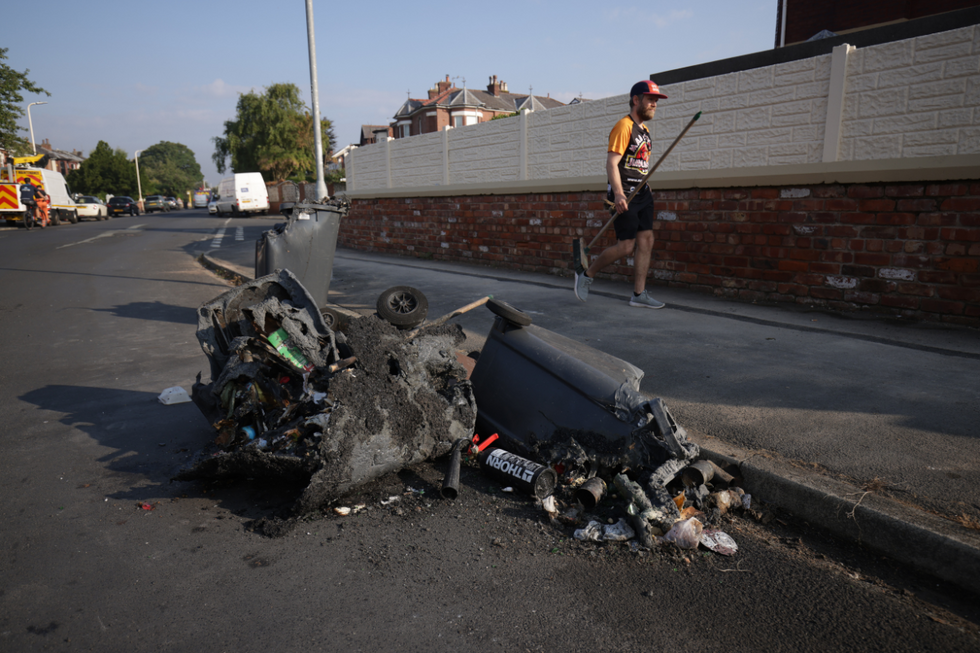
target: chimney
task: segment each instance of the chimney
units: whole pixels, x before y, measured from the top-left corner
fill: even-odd
[[[503,82],[498,82],[497,75],[493,75],[489,78],[490,81],[487,87],[487,91],[495,97],[499,97],[500,95],[501,91],[506,92],[506,84]]]
[[[46,148],[44,149],[50,150],[52,149],[48,139],[46,137],[41,144],[41,147]]]
[[[428,90],[428,98],[432,99],[442,93],[454,87],[453,83],[451,82],[448,74],[446,74],[445,79],[437,82],[434,88]]]

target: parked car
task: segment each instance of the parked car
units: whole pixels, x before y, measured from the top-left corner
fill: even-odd
[[[131,216],[136,216],[140,214],[139,204],[129,196],[113,196],[109,201],[107,206],[108,216],[127,214]]]
[[[100,198],[93,196],[81,196],[76,199],[76,207],[77,214],[80,220],[84,218],[93,218],[96,220],[101,220],[108,219],[109,215],[108,209]]]
[[[155,211],[166,212],[170,211],[170,204],[164,196],[158,195],[154,195],[146,198],[144,202],[144,209],[147,214],[151,213]]]
[[[217,214],[217,198],[210,200],[207,205],[207,210],[210,215],[214,215]]]
[[[177,210],[183,207],[175,197],[169,196],[166,199],[172,211],[173,210]]]

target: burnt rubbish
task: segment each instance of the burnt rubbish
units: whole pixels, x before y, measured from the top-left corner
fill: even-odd
[[[316,511],[359,485],[393,471],[448,453],[457,440],[472,437],[476,411],[475,399],[464,368],[456,361],[455,350],[465,337],[457,324],[422,330],[410,341],[391,324],[371,316],[349,321],[343,333],[329,330],[312,296],[289,270],[278,270],[220,295],[199,308],[197,336],[210,364],[211,381],[194,383],[191,397],[214,428],[215,436],[175,478],[182,480],[235,476],[291,478],[307,484],[293,508],[295,515]]]
[[[687,474],[681,475],[701,454],[660,398],[650,398],[639,391],[644,372],[627,362],[532,324],[528,315],[509,305],[488,306],[497,315],[471,377],[478,408],[475,431],[480,434],[499,433],[501,448],[556,470],[560,476],[556,491],[565,486],[580,488],[573,496],[582,510],[593,510],[604,495],[607,482],[627,505],[628,518],[641,544],[651,546],[654,536],[666,533],[683,518],[682,510],[723,512],[726,497],[710,496],[707,484],[715,474],[727,484],[734,479],[715,465],[701,461]]]

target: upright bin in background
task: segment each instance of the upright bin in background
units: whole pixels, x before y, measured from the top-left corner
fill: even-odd
[[[321,308],[326,307],[340,222],[348,211],[348,204],[303,204],[294,205],[285,223],[277,224],[272,230],[266,231],[256,243],[256,254],[255,271],[256,278],[272,273],[277,269],[286,269],[293,273]]]

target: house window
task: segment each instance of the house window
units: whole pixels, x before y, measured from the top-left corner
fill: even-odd
[[[453,128],[461,127],[465,125],[465,117],[460,115],[453,115]]]

